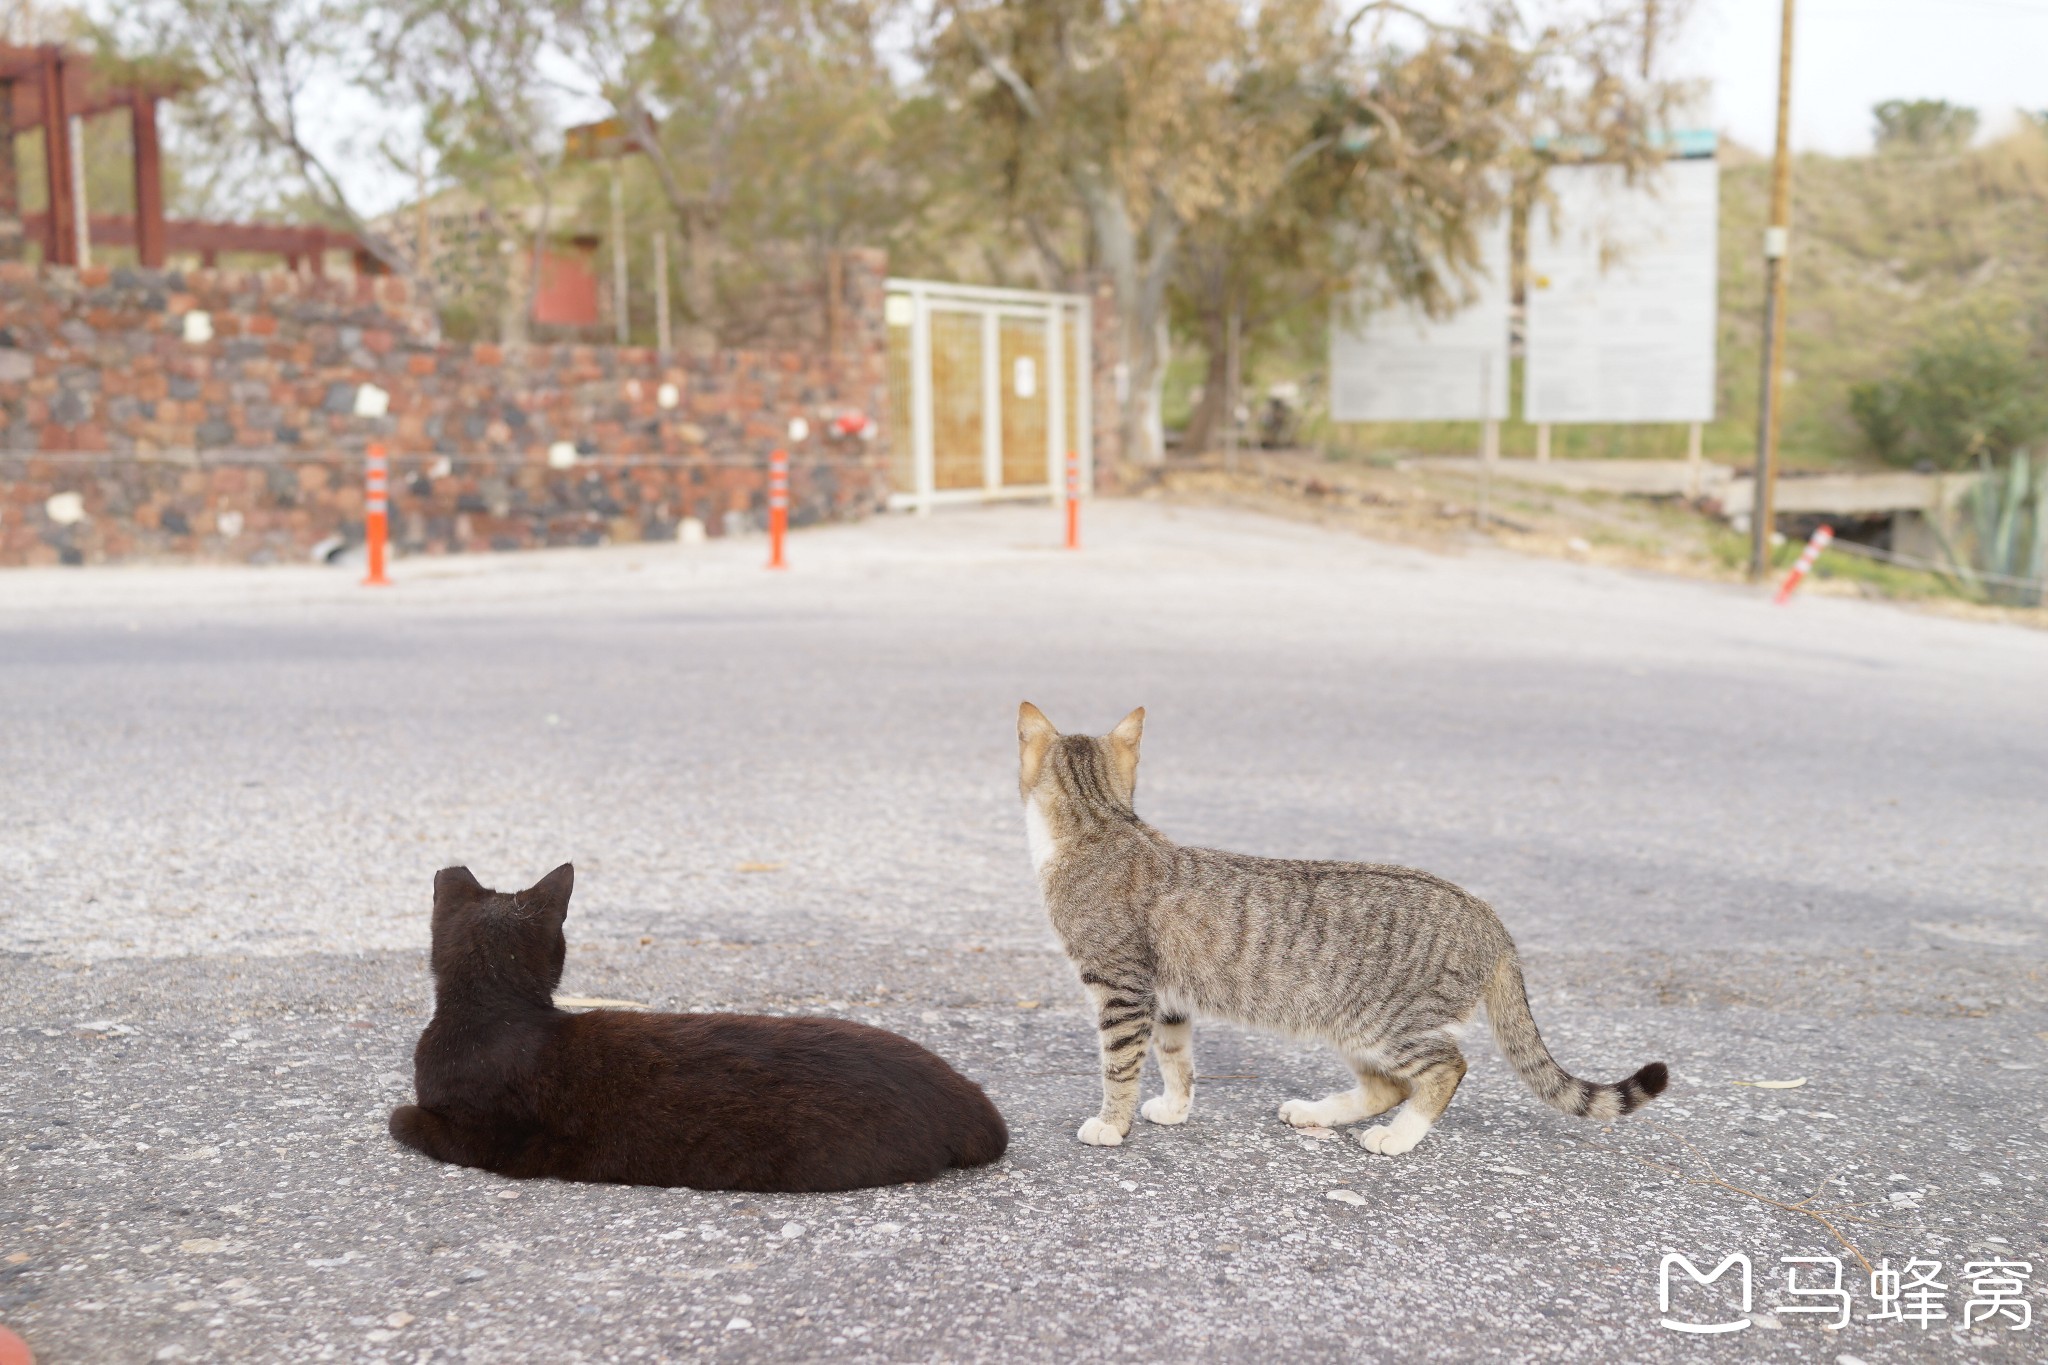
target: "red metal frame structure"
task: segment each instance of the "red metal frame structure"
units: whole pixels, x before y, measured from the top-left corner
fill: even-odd
[[[134,247],[141,266],[162,269],[171,250],[195,252],[211,267],[221,251],[276,254],[292,268],[333,248],[352,251],[359,272],[383,274],[383,268],[352,233],[327,228],[166,220],[162,181],[162,156],[156,116],[157,101],[181,93],[180,84],[124,85],[97,77],[86,56],[53,44],[0,46],[0,195],[0,220],[17,220],[25,237],[39,241],[45,264],[78,265],[81,256],[75,180],[81,169],[72,164],[69,120],[126,108],[131,118],[135,216],[91,215],[86,225],[91,242]],[[33,215],[22,215],[12,135],[40,127],[44,132],[47,210]]]
[[[197,253],[209,268],[221,252],[278,255],[296,272],[305,258],[317,259],[328,250],[345,250],[355,254],[357,271],[368,274],[386,273],[382,264],[362,249],[358,237],[349,231],[315,226],[161,219],[161,235],[154,260],[159,264],[168,252]],[[91,215],[89,230],[92,243],[116,246],[136,246],[143,265],[152,263],[142,258],[139,221],[116,215]],[[36,213],[22,218],[27,235],[47,237],[48,214]]]
[[[130,112],[134,162],[136,213],[132,237],[142,264],[162,266],[165,249],[165,226],[161,176],[161,151],[155,114],[157,100],[178,93],[179,86],[116,85],[94,76],[88,58],[53,44],[30,46],[0,45],[0,83],[7,88],[0,100],[0,117],[6,118],[5,145],[0,147],[0,213],[19,219],[19,195],[12,154],[12,135],[39,127],[44,130],[47,212],[38,216],[44,260],[52,264],[77,265],[80,256],[79,227],[76,217],[76,178],[82,169],[72,164],[69,120],[123,108]]]

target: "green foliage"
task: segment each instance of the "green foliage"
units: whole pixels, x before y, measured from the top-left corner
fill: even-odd
[[[1849,408],[1873,454],[1893,465],[1962,469],[1988,461],[2001,461],[2022,445],[2048,432],[2048,371],[2017,339],[1979,327],[1953,331],[1913,350],[1901,376],[1854,385],[1849,392]]]
[[[1884,101],[1874,107],[1875,139],[1882,150],[1952,151],[1967,146],[1977,131],[1980,119],[1976,110],[1941,100],[1896,100]]]
[[[1789,468],[1829,468],[1871,461],[1872,449],[1849,404],[1850,389],[1900,371],[1913,348],[1929,338],[1971,329],[2020,330],[2026,314],[2048,301],[2048,137],[2028,129],[1952,157],[1800,156],[1794,169],[1792,247],[1781,458]],[[1761,240],[1768,199],[1770,163],[1734,151],[1724,154],[1719,289],[1719,418],[1705,432],[1708,454],[1745,461],[1753,456],[1762,310]]]
[[[1969,497],[1974,568],[1988,576],[1983,588],[1989,600],[2015,605],[2038,605],[2042,599],[2041,581],[2048,564],[2048,458],[2036,463],[2026,450],[2016,451],[2003,469],[1995,468],[1988,457],[1979,457],[1983,476]]]

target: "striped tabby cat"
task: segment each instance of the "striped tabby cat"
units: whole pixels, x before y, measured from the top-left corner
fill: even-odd
[[[1416,870],[1383,865],[1270,859],[1177,845],[1142,821],[1132,810],[1144,709],[1133,711],[1107,737],[1063,736],[1027,701],[1019,711],[1020,779],[1030,849],[1050,918],[1096,1007],[1103,1080],[1102,1108],[1078,1130],[1084,1144],[1119,1145],[1132,1124],[1143,1057],[1155,1039],[1166,1092],[1142,1106],[1148,1121],[1178,1125],[1189,1113],[1195,1075],[1190,1018],[1199,1012],[1330,1042],[1346,1058],[1357,1087],[1316,1101],[1289,1100],[1279,1116],[1294,1126],[1350,1124],[1404,1106],[1391,1122],[1366,1129],[1358,1140],[1371,1152],[1395,1156],[1413,1149],[1445,1110],[1467,1069],[1457,1039],[1483,1003],[1494,1036],[1511,1066],[1540,1099],[1568,1115],[1604,1120],[1631,1112],[1666,1089],[1667,1068],[1655,1061],[1619,1083],[1589,1083],[1565,1073],[1548,1052],[1532,1019],[1513,942],[1490,906],[1446,881]]]

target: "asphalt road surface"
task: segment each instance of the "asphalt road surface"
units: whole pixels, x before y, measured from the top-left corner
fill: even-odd
[[[1798,1360],[2048,1360],[2048,634],[1827,597],[1775,610],[1755,591],[1472,551],[1444,556],[1229,512],[1110,502],[1090,509],[1084,553],[1060,553],[1046,509],[1015,507],[800,533],[789,574],[763,573],[759,541],[402,563],[383,593],[321,568],[8,571],[0,582],[0,1314],[49,1364],[165,1360]],[[1349,1083],[1333,1056],[1290,1040],[1199,1022],[1194,1116],[1102,1150],[1074,1139],[1097,1098],[1091,1025],[1038,904],[1015,794],[1014,706],[1029,697],[1064,728],[1097,731],[1147,705],[1139,811],[1177,839],[1267,854],[1405,862],[1455,879],[1493,902],[1525,952],[1535,1015],[1565,1066],[1604,1080],[1664,1058],[1674,1083],[1645,1113],[1602,1127],[1539,1106],[1486,1044],[1440,1128],[1398,1159],[1285,1128],[1275,1107]],[[386,1138],[430,995],[424,959],[432,872],[460,861],[493,887],[523,886],[566,859],[578,865],[565,991],[676,1008],[842,1013],[917,1037],[986,1085],[1013,1128],[1004,1162],[921,1186],[802,1198],[519,1182],[436,1165]],[[1750,1262],[1703,1288],[1665,1262],[1674,1252],[1709,1270],[1735,1252]],[[1908,1270],[1895,1299],[1874,1295],[1865,1263],[1894,1271]]]

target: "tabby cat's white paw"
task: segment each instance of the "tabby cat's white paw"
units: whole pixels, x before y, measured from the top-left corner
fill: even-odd
[[[1297,1128],[1327,1126],[1327,1121],[1322,1117],[1320,1101],[1291,1100],[1283,1103],[1279,1108],[1278,1114],[1283,1121]]]
[[[1141,1108],[1142,1115],[1152,1123],[1163,1125],[1178,1125],[1186,1120],[1191,1105],[1190,1100],[1186,1098],[1177,1099],[1164,1095],[1145,1101]]]
[[[1370,1152],[1391,1156],[1403,1154],[1413,1149],[1419,1142],[1424,1133],[1401,1131],[1398,1126],[1376,1125],[1362,1132],[1357,1140]]]
[[[1090,1117],[1081,1126],[1077,1135],[1082,1144],[1098,1146],[1118,1146],[1123,1140],[1123,1134],[1114,1127],[1098,1117]]]

